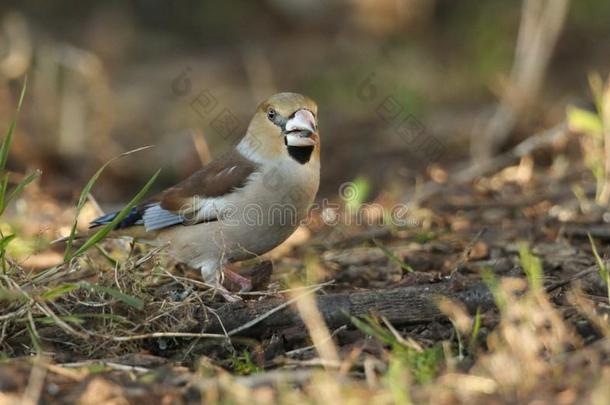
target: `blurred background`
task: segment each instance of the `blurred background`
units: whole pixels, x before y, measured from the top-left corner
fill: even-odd
[[[0,5],[0,135],[6,140],[26,75],[27,89],[6,167],[0,150],[0,366],[17,359],[15,378],[0,369],[0,386],[10,392],[21,386],[33,403],[58,401],[73,386],[63,402],[96,403],[135,396],[168,402],[179,393],[188,401],[229,398],[235,403],[248,403],[319,396],[325,403],[339,403],[333,398],[388,403],[454,403],[493,403],[561,403],[610,403],[610,330],[608,326],[610,217],[610,0],[236,0],[230,1],[170,0],[1,0]],[[75,246],[48,243],[75,230],[82,233],[99,213],[120,208],[161,168],[151,194],[174,184],[236,145],[260,101],[281,90],[304,93],[318,102],[322,146],[320,205],[287,241],[261,258],[273,260],[272,266],[245,262],[238,270],[263,292],[251,294],[232,340],[208,340],[190,332],[210,332],[208,318],[222,323],[234,307],[218,307],[197,281],[199,272],[171,262],[162,247],[152,249],[118,240]],[[293,301],[323,287],[319,318],[312,299],[296,305],[307,328],[288,322],[256,325],[264,335],[240,335],[284,306],[270,296],[282,289]],[[120,154],[142,148],[109,164],[77,210],[80,193],[99,168]],[[321,303],[346,302],[348,294],[371,291],[349,302],[347,312]],[[383,313],[400,315],[394,329]],[[261,302],[264,314],[246,323]],[[349,312],[354,327],[337,324]],[[393,306],[398,301],[412,305],[408,312]],[[38,168],[43,174],[22,190]],[[437,304],[451,324],[435,313]],[[302,293],[297,284],[316,288]],[[232,381],[224,370],[241,377]],[[590,391],[592,400],[578,400]]]
[[[147,145],[157,146],[114,162],[105,172],[93,191],[96,198],[106,207],[126,201],[160,167],[164,168],[155,188],[167,187],[229,149],[237,142],[259,102],[277,91],[295,91],[309,95],[319,103],[323,165],[320,197],[332,197],[343,182],[364,177],[371,186],[370,200],[385,192],[408,194],[419,179],[431,177],[441,182],[451,167],[464,162],[479,162],[564,119],[566,105],[589,101],[588,74],[594,71],[605,76],[610,69],[610,2],[602,0],[557,1],[385,0],[235,0],[230,2],[138,0],[124,1],[4,1],[0,6],[0,121],[5,128],[14,112],[23,76],[28,75],[28,90],[9,163],[16,173],[41,168],[40,190],[61,201],[73,204],[86,181],[103,163],[125,151]]]

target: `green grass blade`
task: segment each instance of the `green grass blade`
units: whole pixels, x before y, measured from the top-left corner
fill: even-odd
[[[144,306],[144,302],[140,299],[136,297],[123,293],[117,290],[112,288],[89,283],[82,283],[81,285],[85,288],[101,293],[109,294],[111,297],[120,301],[137,309],[142,309]]]
[[[114,268],[118,266],[118,261],[111,257],[109,253],[101,246],[99,245],[95,245],[96,250],[101,253],[103,257],[108,261],[110,265]]]
[[[598,252],[592,236],[588,232],[588,237],[592,248],[593,254],[594,254],[599,271],[600,276],[606,285],[608,302],[610,303],[610,274],[608,269]]]
[[[50,289],[42,293],[40,296],[43,300],[53,300],[62,296],[63,295],[73,291],[81,287],[77,284],[65,284]]]
[[[526,243],[522,243],[519,248],[519,252],[521,265],[525,273],[529,283],[530,287],[534,290],[540,290],[542,287],[543,273],[543,269],[541,260],[535,255],[530,250]]]
[[[76,208],[74,219],[72,224],[70,234],[66,243],[66,247],[64,255],[64,261],[68,261],[70,257],[70,252],[72,249],[73,243],[76,236],[77,229],[78,223],[78,217],[83,207],[87,200],[87,197],[96,182],[106,167],[117,158],[113,158],[100,167],[96,172],[89,180],[81,192],[79,198]]]
[[[123,316],[118,315],[114,314],[94,313],[73,313],[69,315],[58,315],[57,318],[63,321],[78,323],[82,323],[88,319],[94,319],[106,320],[119,323],[128,324],[135,326],[135,324]],[[48,316],[41,316],[39,317],[33,318],[35,322],[50,324],[55,324],[55,318]],[[16,321],[22,323],[28,322],[28,318],[21,318]]]
[[[110,223],[104,226],[94,234],[73,254],[68,256],[68,260],[81,255],[90,248],[100,241],[119,224],[138,203],[148,191],[149,189],[157,178],[161,170],[158,170],[136,195],[119,213]]]
[[[65,322],[76,324],[82,324],[86,321],[81,317],[77,315],[63,315],[61,316],[57,316],[58,319]],[[42,317],[34,318],[34,321],[43,325],[55,325],[56,321],[53,317],[47,316]]]
[[[599,114],[587,110],[572,106],[567,107],[567,119],[570,129],[576,132],[580,132],[592,136],[600,138],[603,136],[603,123]]]
[[[410,272],[414,272],[414,269],[408,264],[401,259],[392,252],[385,246],[380,242],[375,239],[373,239],[373,241],[378,248],[382,250],[384,254],[389,260],[394,262],[398,264],[404,272],[405,271]]]
[[[23,302],[27,301],[27,299],[23,294],[19,292],[14,290],[1,287],[0,288],[0,302],[6,302],[23,301]]]
[[[64,261],[68,261],[72,256],[70,254],[77,231],[78,217],[87,200],[87,198],[95,184],[104,170],[114,161],[132,154],[141,151],[151,148],[153,146],[147,146],[139,148],[124,153],[111,159],[101,166],[89,180],[81,192],[79,198],[77,205],[73,223],[72,224],[70,233],[66,243],[66,247],[64,255]]]
[[[5,206],[12,200],[20,195],[25,187],[42,175],[42,170],[36,169],[16,186],[10,194],[6,199],[3,206]]]
[[[0,216],[2,212],[3,213],[6,206],[5,198],[7,189],[8,189],[9,174],[5,172],[0,180]]]
[[[2,270],[5,274],[7,270],[6,255],[6,249],[8,245],[16,236],[16,234],[12,234],[5,236],[1,234],[0,235],[0,258],[2,269]]]
[[[501,312],[502,312],[506,309],[507,303],[506,297],[502,291],[500,287],[500,282],[494,273],[492,269],[484,268],[481,272],[481,276],[484,282],[493,296],[496,305]]]
[[[480,307],[477,307],[477,308],[472,329],[470,337],[469,348],[470,353],[472,354],[476,346],[478,340],[478,336],[480,332],[481,324],[481,312]]]
[[[608,284],[608,270],[606,266],[598,252],[594,241],[590,233],[587,233],[592,249],[599,271],[600,276],[604,282],[604,283]]]
[[[29,334],[32,345],[37,353],[41,353],[42,351],[42,344],[40,340],[40,339],[31,323],[27,323],[26,325],[28,333]]]
[[[398,344],[396,337],[391,333],[382,327],[376,319],[370,316],[363,316],[362,319],[352,316],[349,317],[353,325],[363,333],[376,338],[382,342],[389,345],[393,347],[397,346]]]
[[[11,234],[4,237],[0,238],[0,252],[4,252],[7,246],[16,236],[16,234]]]
[[[462,341],[462,337],[459,329],[455,323],[455,322],[451,321],[456,337],[458,345],[458,360],[461,361],[464,359],[464,346]]]
[[[27,76],[24,80],[19,99],[16,112],[10,124],[5,138],[2,143],[0,147],[0,170],[4,170],[5,168],[8,157],[8,155],[12,142],[13,134],[17,124],[18,116],[21,110],[27,86]]]

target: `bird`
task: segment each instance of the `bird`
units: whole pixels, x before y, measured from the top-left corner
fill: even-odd
[[[230,270],[227,265],[259,256],[273,249],[287,239],[305,219],[318,191],[320,178],[320,137],[318,129],[318,106],[311,98],[297,93],[284,92],[273,95],[259,104],[242,138],[230,152],[209,163],[184,180],[135,207],[129,213],[111,232],[111,236],[126,236],[155,245],[166,245],[168,253],[177,261],[199,270],[204,281],[228,293],[222,285],[225,276],[238,284],[243,291],[252,288],[250,280]],[[113,222],[120,210],[98,217],[89,224],[92,229]]]

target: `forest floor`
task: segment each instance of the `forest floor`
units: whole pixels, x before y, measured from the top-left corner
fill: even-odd
[[[152,403],[320,403],[457,403],[610,403],[610,337],[608,287],[603,280],[610,237],[607,215],[592,202],[595,184],[587,170],[560,158],[551,166],[537,167],[530,158],[464,185],[443,184],[443,192],[409,212],[413,220],[410,226],[324,226],[316,213],[307,230],[300,230],[292,246],[271,260],[244,264],[239,271],[254,278],[255,290],[230,303],[201,283],[196,272],[169,264],[161,251],[109,240],[72,262],[40,270],[30,262],[5,261],[0,292],[0,403]]]

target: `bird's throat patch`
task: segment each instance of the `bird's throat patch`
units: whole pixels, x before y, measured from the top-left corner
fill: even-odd
[[[315,146],[293,146],[287,145],[287,149],[290,156],[294,159],[301,164],[305,164],[310,160],[314,147]]]

